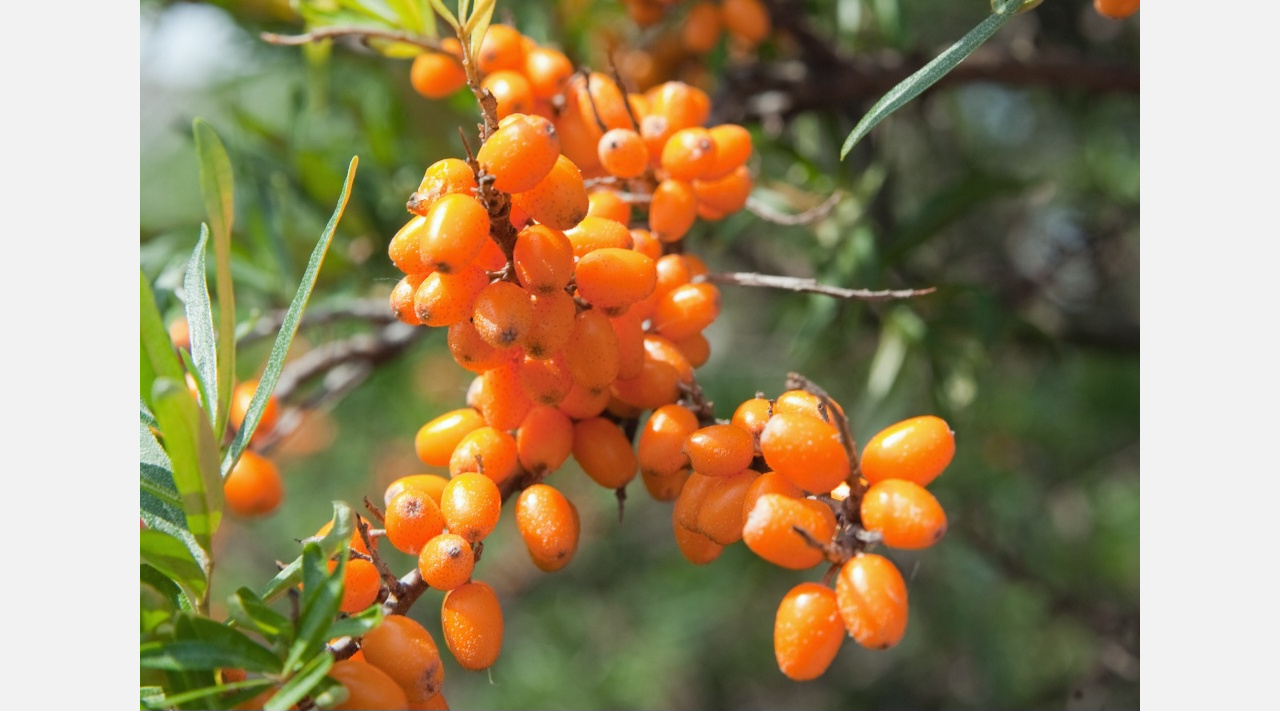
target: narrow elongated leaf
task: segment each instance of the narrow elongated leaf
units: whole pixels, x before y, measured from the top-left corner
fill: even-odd
[[[218,383],[216,341],[214,334],[213,316],[206,278],[206,249],[209,233],[207,226],[202,224],[198,243],[189,260],[183,286],[186,300],[185,311],[190,337],[190,356],[194,365],[188,369],[198,375],[203,404],[216,433],[220,433],[218,401],[216,396]]]
[[[162,447],[156,439],[151,427],[159,425],[152,417],[153,425],[148,425],[145,420],[140,421],[140,471],[143,488],[151,490],[155,495],[176,506],[180,506],[179,493],[173,482],[170,462]]]
[[[143,402],[140,397],[140,420],[145,427],[154,428],[158,428],[158,423],[144,401]]]
[[[195,606],[203,599],[208,587],[206,572],[187,549],[183,542],[171,536],[156,530],[141,530],[140,535],[140,555],[142,560],[173,581],[182,588]]]
[[[202,119],[196,118],[192,123],[200,169],[200,184],[209,218],[215,248],[217,295],[219,316],[218,325],[216,367],[217,401],[214,411],[221,415],[213,420],[215,432],[220,436],[224,431],[235,371],[235,304],[230,265],[232,224],[234,219],[234,187],[231,163],[221,140],[211,126]]]
[[[301,611],[294,642],[291,646],[285,664],[285,671],[294,670],[318,651],[323,650],[329,636],[328,632],[341,603],[343,592],[343,578],[346,561],[345,551],[341,552],[331,574],[328,568],[327,557],[317,543],[308,543],[304,548],[302,568],[304,583]]]
[[[427,32],[422,5],[416,0],[387,0],[387,3],[395,14],[401,28],[410,32],[424,36]],[[427,9],[428,15],[431,10]]]
[[[275,640],[286,638],[286,642],[292,642],[292,626],[288,618],[267,606],[252,590],[242,586],[228,601],[229,616],[243,626],[254,629],[268,639]]]
[[[144,637],[152,633],[162,623],[170,619],[178,610],[192,610],[190,602],[176,583],[155,568],[145,563],[140,563],[140,576],[141,599],[140,608],[140,627]]]
[[[163,688],[158,686],[144,686],[140,688],[140,703],[142,708],[147,709],[161,709],[169,707],[165,702],[165,696]]]
[[[328,631],[328,639],[347,636],[356,637],[362,636],[380,624],[385,616],[381,605],[372,605],[364,611],[333,622]]]
[[[260,420],[268,398],[274,389],[284,365],[285,357],[297,331],[301,316],[313,289],[325,256],[348,201],[359,158],[353,157],[350,163],[344,184],[335,209],[312,253],[301,283],[286,313],[254,396],[249,405],[244,420],[222,462],[222,476],[226,475],[234,465],[249,442]]]
[[[331,558],[343,547],[349,545],[354,528],[354,513],[349,505],[340,501],[334,501],[332,525],[329,531],[317,542],[326,559]],[[267,585],[261,594],[261,598],[268,603],[276,599],[285,591],[299,584],[303,579],[301,555],[280,571]]]
[[[856,143],[864,137],[882,120],[909,102],[952,70],[988,39],[1013,16],[1024,0],[1007,0],[999,4],[997,11],[988,17],[962,38],[923,67],[889,91],[874,105],[849,134],[841,148],[840,159],[844,159]]]
[[[473,12],[468,18],[465,28],[465,32],[470,38],[471,56],[479,57],[482,43],[491,21],[495,6],[495,0],[479,0]]]
[[[219,521],[222,490],[218,467],[218,448],[216,439],[208,421],[199,410],[193,398],[182,383],[168,378],[157,378],[154,385],[153,408],[164,435],[164,447],[172,465],[173,481],[180,495],[188,529],[206,553],[211,549],[211,539]]]
[[[284,711],[293,707],[303,698],[309,695],[323,682],[334,663],[334,658],[327,651],[323,651],[313,657],[273,696],[264,704],[264,711]]]
[[[429,0],[432,8],[456,31],[459,27],[459,23],[458,19],[441,0]]]
[[[255,678],[242,681],[223,684],[193,690],[162,698],[167,706],[178,706],[192,702],[207,700],[211,703],[202,704],[206,708],[226,708],[229,703],[239,703],[252,697],[263,690],[272,686],[275,682],[268,678]],[[232,696],[231,692],[242,692]]]
[[[172,344],[155,302],[154,294],[144,274],[140,272],[140,337],[141,341],[140,358],[141,362],[140,387],[140,396],[144,405],[154,413],[155,409],[153,401],[153,384],[156,378],[165,377],[181,381],[183,377],[182,368],[174,352]]]

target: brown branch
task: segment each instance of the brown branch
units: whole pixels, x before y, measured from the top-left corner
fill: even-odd
[[[920,289],[894,290],[883,290],[853,289],[820,284],[816,279],[752,273],[736,272],[732,273],[709,273],[694,277],[693,283],[706,282],[731,284],[741,286],[773,288],[804,293],[813,293],[840,298],[868,301],[881,301],[910,298],[929,294],[936,291],[935,287]]]
[[[309,306],[302,316],[299,327],[321,325],[348,319],[365,321],[376,324],[385,324],[395,322],[396,318],[388,306],[386,299],[363,299],[336,306]],[[279,309],[259,317],[253,324],[252,328],[239,338],[238,343],[251,343],[262,339],[275,337],[282,326],[287,310]]]
[[[289,46],[298,46],[330,39],[347,38],[355,38],[367,46],[368,40],[378,39],[414,45],[429,51],[445,52],[436,40],[410,33],[366,27],[348,26],[333,26],[315,29],[300,35],[286,35],[264,32],[259,35],[262,40],[270,44]]]
[[[355,362],[378,365],[400,355],[405,349],[428,331],[426,327],[416,327],[396,321],[387,325],[375,334],[362,333],[341,341],[335,341],[323,344],[301,355],[284,368],[278,381],[274,394],[281,401],[287,400],[297,389],[307,382],[328,372],[340,365]]]
[[[745,208],[762,219],[772,223],[787,226],[805,225],[810,224],[827,216],[843,196],[841,192],[837,190],[820,204],[803,212],[792,215],[780,212],[753,197],[748,197]]]

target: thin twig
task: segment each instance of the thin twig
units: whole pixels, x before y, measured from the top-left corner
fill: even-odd
[[[815,293],[834,297],[867,301],[881,301],[910,298],[929,294],[936,291],[936,286],[922,289],[884,290],[853,289],[822,284],[814,279],[752,273],[736,272],[734,273],[709,273],[694,277],[693,283],[703,282],[724,283],[742,286],[773,288],[806,293]]]
[[[361,40],[365,45],[371,39],[380,39],[413,45],[430,51],[445,52],[436,40],[409,33],[367,27],[345,26],[330,26],[316,29],[300,35],[286,35],[264,32],[259,35],[262,40],[270,44],[290,46],[302,45],[329,39],[351,37]]]
[[[347,319],[365,321],[377,324],[393,323],[397,319],[388,306],[387,299],[382,299],[364,299],[336,306],[321,305],[309,306],[302,316],[299,326],[304,327],[321,325]],[[238,343],[245,344],[276,336],[282,326],[286,313],[286,309],[277,309],[261,316],[253,322],[252,328],[239,338]]]
[[[780,212],[757,199],[753,196],[748,198],[746,202],[746,209],[762,219],[772,223],[787,226],[805,225],[810,224],[827,216],[843,196],[843,193],[838,190],[833,193],[820,204],[803,212],[792,215]]]

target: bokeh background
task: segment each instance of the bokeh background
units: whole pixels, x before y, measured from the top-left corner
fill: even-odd
[[[1139,706],[1139,15],[1119,23],[1100,18],[1088,0],[1051,0],[1011,22],[949,79],[891,117],[840,162],[842,139],[880,94],[978,23],[989,10],[985,0],[821,0],[771,3],[779,25],[773,38],[749,54],[724,45],[702,59],[679,51],[682,4],[661,24],[640,31],[612,0],[499,1],[497,18],[597,69],[614,60],[636,89],[668,77],[697,83],[712,93],[719,121],[743,123],[755,136],[756,201],[777,212],[798,213],[841,191],[837,207],[811,225],[778,226],[750,212],[695,227],[686,244],[714,270],[813,276],[832,285],[867,288],[937,287],[937,293],[905,302],[872,304],[723,285],[723,314],[707,333],[714,346],[698,377],[721,418],[758,391],[776,396],[788,371],[803,372],[843,403],[859,441],[903,417],[935,412],[957,432],[956,461],[931,488],[949,513],[949,534],[932,550],[887,553],[907,575],[912,617],[901,645],[875,653],[848,642],[823,678],[795,684],[778,672],[770,643],[776,605],[791,586],[821,576],[773,568],[739,544],[705,567],[686,563],[672,540],[669,505],[651,501],[636,482],[620,523],[614,498],[570,464],[551,478],[579,505],[585,529],[575,562],[555,575],[534,569],[509,519],[493,535],[475,575],[498,590],[507,623],[502,657],[489,673],[466,673],[446,655],[446,695],[453,708],[1128,708]],[[350,157],[361,158],[354,192],[309,309],[359,313],[384,301],[399,277],[384,250],[407,216],[403,204],[430,162],[463,153],[457,128],[472,131],[478,115],[469,94],[428,102],[408,86],[408,63],[340,42],[327,51],[264,44],[259,32],[301,33],[302,23],[286,1],[141,3],[141,263],[171,320],[182,312],[176,291],[204,216],[190,126],[194,116],[208,119],[227,144],[237,180],[234,276],[245,335],[238,363],[241,378],[255,377],[271,344],[253,332],[286,305],[335,201]],[[345,366],[290,389],[298,427],[269,449],[284,471],[287,500],[264,520],[225,519],[215,544],[214,600],[245,584],[258,587],[330,516],[330,500],[380,499],[390,480],[426,469],[413,454],[413,434],[426,420],[462,405],[471,375],[451,362],[442,332],[425,332],[372,368]],[[307,324],[290,352],[294,358],[384,328],[384,315]],[[412,613],[438,636],[440,594],[430,591]],[[393,568],[406,571],[412,561],[391,552]]]

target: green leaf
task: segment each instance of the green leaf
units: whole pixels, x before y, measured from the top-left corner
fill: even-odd
[[[165,696],[163,688],[158,686],[144,686],[140,688],[140,705],[146,709],[161,709],[169,707],[165,701]]]
[[[283,639],[287,642],[292,641],[292,626],[288,618],[267,606],[253,591],[246,587],[242,587],[228,600],[229,616],[244,627],[253,629],[269,640],[278,640]]]
[[[387,0],[388,4],[399,20],[399,26],[403,29],[416,34],[427,35],[426,17],[430,17],[430,8],[425,8],[417,0]]]
[[[234,667],[256,672],[277,673],[281,670],[280,660],[272,652],[237,630],[204,617],[184,612],[178,616],[183,623],[175,626],[175,639],[141,644],[140,661],[141,667],[177,671],[185,671]]]
[[[231,163],[221,140],[211,126],[201,118],[192,121],[196,148],[200,166],[200,184],[209,218],[215,247],[217,292],[219,316],[217,340],[217,401],[214,411],[221,414],[215,421],[215,431],[220,435],[225,431],[226,419],[235,374],[235,305],[230,264],[232,226],[234,218],[234,187]]]
[[[868,134],[878,123],[913,99],[952,70],[990,37],[1011,18],[1024,0],[998,0],[999,8],[962,38],[923,67],[889,91],[874,105],[849,134],[841,148],[840,159],[844,159],[856,143]]]
[[[146,405],[146,403],[140,399],[140,420],[145,427],[152,428],[158,428],[158,423]]]
[[[205,553],[211,550],[211,540],[219,522],[222,491],[219,474],[217,441],[210,425],[183,383],[167,378],[157,378],[154,384],[153,407],[164,436],[165,451],[172,465],[173,481],[181,499],[187,527]]]
[[[148,491],[165,502],[180,508],[181,504],[178,491],[173,481],[170,461],[154,435],[150,425],[140,420],[140,474],[143,490]],[[182,524],[185,528],[185,516]]]
[[[206,594],[208,585],[206,571],[188,550],[183,542],[172,536],[156,530],[141,530],[140,535],[140,555],[143,561],[148,564],[180,586],[188,596],[194,606],[198,606]]]
[[[206,708],[226,707],[231,704],[236,704],[247,700],[263,690],[272,686],[275,682],[268,678],[254,678],[238,682],[234,682],[201,688],[167,697],[161,699],[165,706],[178,706],[192,702],[210,700],[211,703],[202,705]],[[234,696],[229,692],[244,692]]]
[[[188,369],[196,375],[204,407],[211,423],[215,423],[214,430],[219,433],[219,413],[217,397],[217,342],[215,338],[212,311],[206,278],[206,264],[205,255],[209,232],[207,225],[202,225],[198,243],[189,260],[184,279],[185,312],[190,336],[190,356],[193,363]]]
[[[328,558],[317,543],[309,543],[304,547],[303,560],[303,577],[304,581],[302,605],[296,634],[285,663],[285,671],[293,671],[305,659],[324,649],[329,636],[328,631],[339,609],[343,594],[343,579],[346,563],[345,551],[341,552],[331,574],[328,568]]]
[[[264,711],[284,711],[293,707],[299,701],[313,692],[325,679],[334,662],[334,658],[326,651],[322,651],[307,662],[264,706]]]
[[[152,390],[153,383],[158,376],[179,380],[183,380],[183,372],[155,302],[154,294],[145,276],[140,272],[140,336],[141,342],[140,357],[141,363],[140,394],[143,404],[154,413],[155,409]]]
[[[143,635],[150,634],[162,623],[168,620],[179,610],[190,609],[190,603],[176,583],[150,565],[142,562],[140,569],[141,602],[140,607],[140,627]]]
[[[356,614],[335,621],[330,627],[328,633],[328,639],[340,637],[360,637],[376,627],[383,621],[384,617],[382,606],[376,604]]]
[[[222,462],[222,475],[226,475],[234,465],[249,442],[265,408],[267,399],[274,389],[284,365],[285,357],[298,328],[302,313],[313,289],[326,253],[348,201],[359,158],[353,157],[350,163],[344,184],[335,209],[312,253],[300,286],[286,313],[254,396],[249,405],[244,420]]]
[[[482,43],[491,21],[495,6],[495,0],[479,0],[474,10],[468,18],[463,33],[470,37],[471,57],[479,57]]]
[[[332,528],[317,542],[326,558],[330,558],[342,548],[348,546],[354,529],[354,513],[348,504],[340,501],[333,501]],[[271,580],[261,594],[261,598],[268,603],[276,599],[287,590],[293,588],[303,580],[302,563],[302,556],[299,556]]]
[[[431,6],[456,32],[460,26],[457,18],[441,0],[429,0]]]

